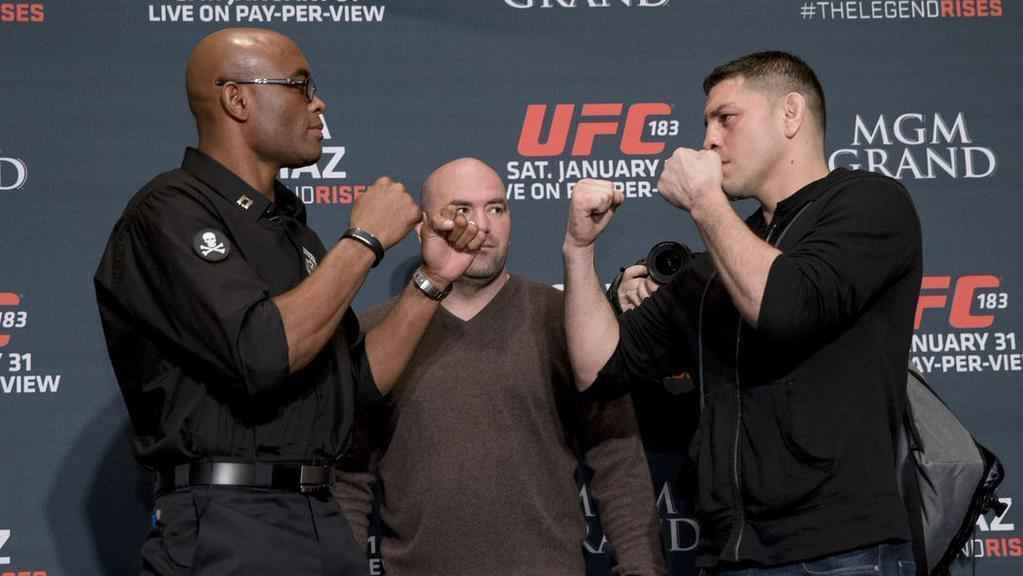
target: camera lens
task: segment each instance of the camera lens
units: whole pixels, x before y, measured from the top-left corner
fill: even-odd
[[[651,279],[658,284],[667,284],[675,274],[687,267],[691,256],[689,251],[683,244],[673,241],[662,241],[653,246],[646,259],[647,268]]]

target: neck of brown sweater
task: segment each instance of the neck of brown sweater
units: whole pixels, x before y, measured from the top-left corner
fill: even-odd
[[[510,274],[503,270],[500,275],[493,281],[483,286],[461,280],[455,282],[448,297],[443,301],[442,305],[448,312],[464,321],[470,320],[480,312],[493,300],[510,278]]]

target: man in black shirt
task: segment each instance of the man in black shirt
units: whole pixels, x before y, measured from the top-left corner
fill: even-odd
[[[690,267],[656,292],[645,282],[634,283],[640,305],[616,320],[604,296],[594,268],[594,242],[624,198],[609,182],[582,180],[574,190],[563,250],[566,264],[566,331],[578,386],[596,395],[623,394],[631,383],[648,383],[686,369],[700,385],[701,422],[691,449],[697,472],[696,509],[702,528],[698,564],[715,573],[769,574],[779,576],[832,571],[886,575],[913,572],[907,519],[895,479],[895,437],[905,405],[905,371],[922,268],[920,226],[909,195],[897,181],[875,174],[838,169],[829,173],[824,154],[825,110],[823,92],[812,70],[795,56],[778,52],[752,54],[716,68],[704,82],[706,133],[703,151],[679,148],[667,162],[657,187],[670,204],[689,213],[708,250],[694,257]],[[743,223],[728,201],[735,198],[756,198],[761,208]]]
[[[308,62],[292,40],[268,30],[230,29],[207,36],[195,47],[187,66],[187,93],[199,135],[198,149],[188,148],[181,168],[156,177],[132,198],[115,227],[94,279],[98,303],[112,363],[131,419],[138,459],[157,473],[155,525],[143,547],[143,574],[365,574],[368,566],[331,494],[334,463],[344,449],[357,405],[378,399],[392,387],[438,305],[439,296],[469,265],[483,238],[476,225],[446,206],[432,214],[423,214],[401,184],[381,177],[352,207],[349,228],[329,252],[306,225],[303,203],[274,177],[282,167],[304,166],[319,159],[324,103],[316,94]],[[368,270],[418,222],[423,222],[423,263],[392,313],[364,338],[349,306]]]

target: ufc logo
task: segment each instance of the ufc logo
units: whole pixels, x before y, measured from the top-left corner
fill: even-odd
[[[548,104],[528,104],[517,148],[519,155],[529,157],[545,157],[562,155],[566,149],[574,123],[575,128],[571,151],[571,156],[587,156],[591,154],[594,141],[598,136],[617,136],[621,128],[619,148],[625,155],[652,155],[662,153],[667,143],[643,140],[647,118],[671,115],[671,106],[666,103],[657,102],[653,103],[638,103],[630,105],[622,120],[625,105],[620,103],[582,104],[577,120],[575,114],[576,104],[556,104],[548,121]],[[549,125],[546,139],[541,141],[545,123]]]
[[[924,276],[921,285],[921,293],[918,300],[915,317],[914,330],[920,329],[924,312],[928,309],[949,309],[948,320],[951,327],[973,329],[990,327],[996,317],[992,314],[978,314],[974,310],[991,310],[1007,308],[1008,295],[1004,292],[987,292],[1000,287],[1000,279],[992,275],[966,275],[958,278],[952,290],[952,276]],[[951,295],[951,304],[949,307],[949,295]]]

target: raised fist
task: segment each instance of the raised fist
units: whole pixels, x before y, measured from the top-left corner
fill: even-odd
[[[717,152],[712,150],[696,150],[679,147],[666,162],[658,183],[658,191],[671,205],[690,211],[701,202],[709,198],[724,197],[724,193],[721,187],[722,177],[721,159]]]
[[[612,220],[614,210],[624,202],[624,192],[615,189],[611,181],[584,179],[579,181],[573,189],[569,212],[569,218],[566,233],[566,244],[577,247],[589,247]]]
[[[480,229],[477,224],[458,212],[453,205],[449,205],[434,213],[422,212],[422,225],[419,230],[422,244],[422,256],[425,272],[434,279],[439,279],[447,283],[455,282],[471,264],[476,253],[486,238],[487,232]]]
[[[401,241],[419,221],[421,212],[414,199],[410,196],[401,182],[394,181],[387,177],[381,177],[354,202],[350,218],[350,225],[367,231],[376,237],[386,249]]]

